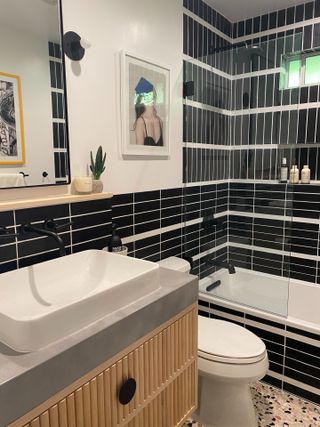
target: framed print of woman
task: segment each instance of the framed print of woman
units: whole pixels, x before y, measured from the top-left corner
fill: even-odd
[[[122,81],[121,87],[122,91],[122,155],[161,157],[168,157],[169,153],[169,120],[170,72],[167,68],[122,52],[122,65],[121,69]]]

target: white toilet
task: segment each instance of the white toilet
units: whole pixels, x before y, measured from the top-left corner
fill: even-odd
[[[247,329],[230,322],[199,316],[198,334],[199,332],[198,355],[199,386],[198,407],[193,417],[207,427],[257,427],[257,421],[250,391],[250,383],[262,379],[268,370],[268,357],[265,345],[261,339]],[[171,257],[159,263],[162,267],[184,272],[190,272],[190,266],[186,261],[175,257]]]

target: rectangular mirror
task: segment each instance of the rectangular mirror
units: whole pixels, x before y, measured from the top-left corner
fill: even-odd
[[[64,60],[61,47],[62,42],[61,5],[59,0],[2,0],[0,19],[0,188],[65,184],[69,183],[68,125],[67,119]]]

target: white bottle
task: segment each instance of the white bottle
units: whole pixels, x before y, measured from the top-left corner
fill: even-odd
[[[287,159],[285,158],[282,159],[280,174],[280,182],[283,183],[287,183],[288,179],[288,174]]]
[[[308,165],[304,165],[304,166],[301,172],[301,183],[304,184],[310,184],[310,177],[311,173],[310,169]]]
[[[298,165],[293,165],[290,172],[290,184],[298,184],[299,182],[299,170],[297,166]]]

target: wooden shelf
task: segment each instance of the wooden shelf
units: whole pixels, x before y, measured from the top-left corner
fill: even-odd
[[[63,204],[68,203],[75,203],[80,202],[97,200],[104,199],[108,199],[112,198],[113,194],[106,192],[95,194],[74,195],[70,194],[53,196],[47,197],[22,200],[2,202],[0,202],[0,212],[6,211],[47,206]]]

